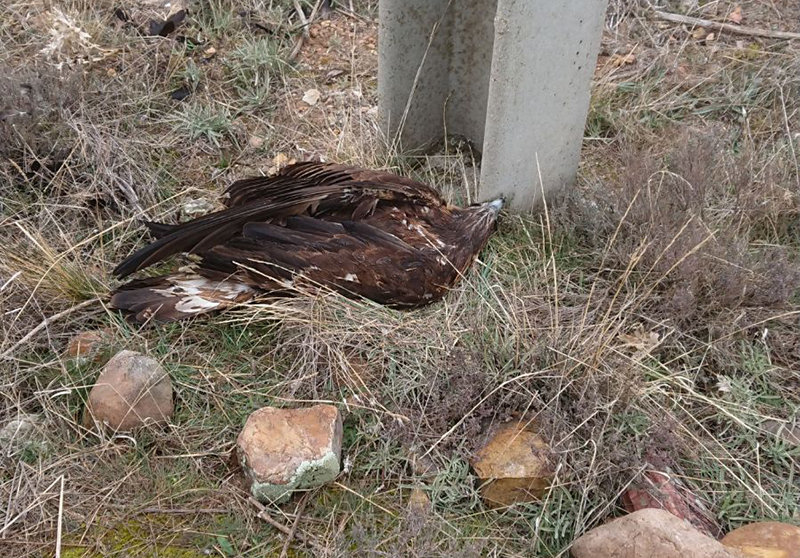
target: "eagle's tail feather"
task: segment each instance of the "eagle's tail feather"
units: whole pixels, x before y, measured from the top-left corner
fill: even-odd
[[[243,283],[230,280],[211,279],[194,274],[181,273],[132,281],[120,287],[112,293],[111,307],[130,313],[130,319],[141,324],[151,320],[161,322],[171,322],[217,311],[245,302],[253,298],[258,293],[255,289]]]

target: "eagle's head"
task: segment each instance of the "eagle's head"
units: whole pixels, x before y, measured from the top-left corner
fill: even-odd
[[[492,201],[474,204],[469,207],[476,222],[476,224],[482,228],[485,227],[490,231],[494,231],[501,210],[505,202],[504,198],[500,197]]]
[[[474,204],[466,208],[463,212],[461,224],[462,232],[462,238],[466,237],[470,240],[469,244],[476,253],[484,247],[492,233],[496,230],[497,221],[501,210],[504,204],[504,200],[502,197],[491,201]]]

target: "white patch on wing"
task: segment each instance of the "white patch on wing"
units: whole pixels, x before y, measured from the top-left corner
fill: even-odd
[[[185,313],[195,313],[207,311],[215,309],[219,307],[220,303],[218,302],[207,300],[199,296],[190,296],[180,300],[175,306],[176,310]]]
[[[187,314],[206,312],[228,306],[228,303],[237,301],[241,295],[254,292],[252,288],[245,284],[231,281],[216,281],[200,277],[196,277],[188,279],[173,279],[170,286],[162,289],[153,289],[154,292],[171,298],[178,298],[174,308],[179,312]]]

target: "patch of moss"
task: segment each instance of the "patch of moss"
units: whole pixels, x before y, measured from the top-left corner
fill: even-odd
[[[83,541],[91,541],[96,544],[78,544],[77,539],[67,539],[60,555],[65,558],[104,558],[110,556],[125,556],[131,558],[158,556],[165,558],[195,558],[207,556],[202,549],[214,543],[206,538],[191,537],[180,534],[181,528],[176,518],[162,514],[149,514],[113,524],[96,528],[103,533],[99,536],[88,536]],[[154,530],[154,523],[160,529]]]

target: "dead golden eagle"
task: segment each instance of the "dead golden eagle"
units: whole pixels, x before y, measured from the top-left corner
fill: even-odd
[[[155,240],[120,263],[112,273],[121,278],[180,252],[200,255],[195,273],[180,273],[132,281],[113,292],[110,306],[133,313],[135,321],[172,321],[225,308],[263,294],[290,294],[299,285],[328,287],[347,296],[362,297],[393,307],[418,307],[440,299],[469,268],[493,231],[502,200],[461,208],[450,206],[429,186],[389,173],[335,164],[304,162],[285,167],[277,176],[249,178],[235,182],[227,189],[226,209],[177,225],[146,223]]]

